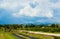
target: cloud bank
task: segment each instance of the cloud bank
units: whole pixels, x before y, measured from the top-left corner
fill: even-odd
[[[56,22],[56,23],[59,23],[60,20],[59,19],[60,19],[59,17],[60,17],[60,0],[0,0],[0,17],[1,19],[0,19],[2,21],[2,19],[4,19],[5,18],[7,20],[10,19],[11,21],[15,19],[18,20],[18,21],[16,21],[16,22],[20,23],[20,22],[18,22],[19,20],[18,19],[26,19],[26,20],[21,20],[28,23],[28,22],[35,22],[36,21],[36,22],[41,22],[41,19],[47,18],[48,19],[42,20],[42,22],[45,22],[45,20],[46,20],[47,23],[47,20],[50,20],[48,22],[50,21],[55,23]],[[35,19],[36,17],[41,18],[41,19]],[[30,21],[29,18],[31,18]],[[12,19],[12,18],[14,18]],[[36,20],[34,21],[34,20]],[[2,22],[2,23],[4,23]],[[24,17],[25,17],[25,18]],[[54,21],[55,20],[55,21]],[[9,22],[9,21],[8,21]],[[14,23],[15,23],[15,22]]]

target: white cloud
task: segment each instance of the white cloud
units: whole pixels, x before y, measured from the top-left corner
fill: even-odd
[[[38,16],[38,14],[41,10],[37,7],[33,9],[32,6],[31,8],[29,4],[25,4],[25,8],[24,9],[20,9],[18,13],[14,13],[13,15],[15,16],[15,15],[19,17],[19,16],[23,15],[32,17],[37,16]]]
[[[53,13],[51,11],[46,14],[46,15],[48,18],[53,17]]]
[[[0,8],[9,9],[13,10],[17,8],[15,7],[18,7],[18,4],[15,2],[12,3],[6,0],[7,1],[5,1],[0,4]]]
[[[48,1],[50,0],[5,0],[1,3],[0,4],[0,8],[9,9],[13,11],[15,11],[17,8],[18,10],[19,8],[18,12],[14,13],[16,12],[12,13],[13,16],[18,17],[22,16],[22,15],[26,16],[35,17],[46,17],[50,18],[53,17],[53,13],[51,9],[54,8],[60,8],[60,2],[56,3],[52,3]],[[37,6],[34,8],[33,8],[28,4],[30,3],[35,3],[36,4],[37,2]],[[21,9],[20,8],[19,10],[20,6],[22,6],[25,8]]]

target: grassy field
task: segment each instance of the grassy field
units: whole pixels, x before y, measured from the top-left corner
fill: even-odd
[[[19,32],[19,33],[30,36],[34,37],[38,39],[55,39],[53,37],[44,35],[37,34],[31,33],[23,32]]]
[[[6,32],[0,32],[0,39],[18,39],[12,35],[10,34],[12,33]]]
[[[31,36],[32,37],[39,39],[55,39],[53,37],[44,35],[39,34],[29,33],[22,31],[24,32],[20,31],[23,30],[27,31],[25,30],[30,31],[36,31],[37,33],[37,31],[41,32],[50,33],[57,33],[55,34],[59,33],[60,35],[60,27],[54,24],[51,24],[51,26],[45,25],[37,25],[39,26],[32,24],[29,26],[30,25],[18,24],[11,24],[13,25],[5,24],[1,25],[0,23],[0,39],[18,39],[19,38],[20,39],[22,37],[23,38],[27,38]],[[28,37],[25,36],[26,34],[27,36]],[[19,33],[20,33],[20,34],[19,35]],[[21,34],[22,34],[22,35],[21,36]]]
[[[45,35],[36,34],[32,33],[28,33],[21,30],[17,30],[12,33],[19,34],[20,33],[21,34],[33,37],[39,39],[55,39],[53,37]],[[0,31],[0,38],[3,39],[19,39],[17,37],[13,36],[11,32],[8,32]],[[26,38],[31,39],[29,37],[21,36],[22,37],[28,39]]]

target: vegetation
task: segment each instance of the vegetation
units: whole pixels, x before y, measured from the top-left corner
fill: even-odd
[[[11,32],[15,31],[13,30],[19,30],[17,29],[21,30],[25,30],[36,31],[49,32],[54,33],[58,32],[56,33],[60,33],[60,26],[57,25],[59,24],[54,24],[44,25],[40,24],[42,25],[38,25],[30,24],[31,25],[23,24],[13,24],[11,25],[7,24],[3,24],[5,25],[0,25],[0,31]]]
[[[0,38],[3,39],[18,39],[12,35],[12,34],[8,32],[4,32],[0,31]]]
[[[3,39],[18,39],[16,37],[12,35],[14,33],[15,34],[22,33],[20,32],[17,31],[19,30],[23,30],[32,31],[36,31],[45,32],[56,33],[60,33],[60,28],[59,24],[52,24],[46,25],[42,24],[38,25],[32,24],[0,24],[0,38]],[[23,31],[22,34],[24,34],[30,36],[35,37],[39,39],[46,39],[44,38],[49,39],[46,37],[50,37],[48,38],[52,39],[52,37],[43,35],[32,34],[24,32]],[[25,38],[27,37],[22,36]]]
[[[55,39],[53,37],[45,35],[36,34],[32,33],[22,32],[18,32],[28,36],[35,37],[37,39]]]

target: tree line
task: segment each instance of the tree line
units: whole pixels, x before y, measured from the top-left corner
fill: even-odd
[[[47,25],[43,24],[35,25],[37,24],[0,24],[0,30],[2,31],[6,31],[4,32],[8,31],[8,32],[20,29],[21,30],[28,30],[37,31],[50,32],[54,32],[52,33],[56,32],[60,32],[60,26],[57,25],[59,24],[51,24]]]

